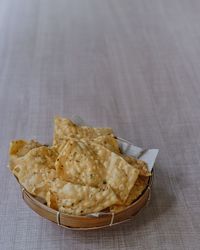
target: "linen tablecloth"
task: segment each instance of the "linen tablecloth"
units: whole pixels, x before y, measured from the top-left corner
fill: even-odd
[[[200,1],[196,0],[122,0],[47,0],[0,0],[0,176],[0,249],[30,250],[43,249],[53,250],[62,249],[81,249],[85,250],[106,249],[173,249],[199,249],[200,243],[200,40]],[[102,230],[83,232],[68,231],[40,217],[28,208],[22,200],[19,186],[7,168],[9,142],[13,139],[22,138],[27,139],[34,138],[44,143],[52,142],[53,118],[56,114],[71,117],[75,114],[80,115],[89,124],[96,126],[111,126],[118,136],[130,140],[136,145],[148,148],[159,148],[160,152],[155,169],[155,178],[151,204],[133,220],[122,225]]]

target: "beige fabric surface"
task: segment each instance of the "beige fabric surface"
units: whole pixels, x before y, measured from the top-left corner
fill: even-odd
[[[0,249],[28,250],[45,249],[51,250],[64,249],[94,250],[99,249],[142,249],[198,250],[200,243],[200,112],[200,0],[134,0],[84,0],[0,0],[0,176]],[[140,147],[159,148],[160,152],[157,162],[155,179],[151,204],[132,221],[116,227],[90,232],[74,232],[66,230],[38,216],[23,203],[18,184],[6,167],[9,140],[20,138],[28,139],[35,138],[44,143],[52,142],[53,124],[53,117],[58,114],[72,118],[73,114],[80,115],[89,125],[113,127],[118,136],[129,140]]]

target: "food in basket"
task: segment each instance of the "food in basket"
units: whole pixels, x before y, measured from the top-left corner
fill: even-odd
[[[142,193],[146,187],[148,183],[148,178],[143,176],[139,176],[136,181],[129,194],[128,197],[125,202],[121,205],[114,205],[110,207],[110,211],[115,212],[119,212],[123,210],[138,198]]]
[[[68,214],[79,215],[83,215],[98,212],[118,202],[118,199],[116,195],[113,191],[109,186],[105,186],[101,188],[97,188],[89,186],[70,183],[56,179],[56,181],[52,183],[50,190],[47,194],[47,198],[46,196],[48,206],[49,206],[55,209],[59,209],[60,211]]]
[[[47,206],[64,213],[72,215],[85,215],[102,211],[106,209],[115,213],[123,210],[140,196],[148,184],[148,179],[151,174],[148,170],[146,163],[131,156],[126,156],[121,154],[118,142],[111,128],[95,128],[83,126],[78,126],[68,119],[57,117],[54,122],[54,137],[52,145],[45,146],[33,140],[29,141],[20,140],[11,142],[10,147],[10,157],[9,166],[12,172],[17,178],[20,184],[31,194],[44,200]]]

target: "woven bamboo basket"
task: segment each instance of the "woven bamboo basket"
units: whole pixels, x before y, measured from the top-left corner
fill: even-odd
[[[67,228],[73,230],[87,230],[98,229],[116,225],[132,219],[133,219],[135,215],[148,205],[151,197],[151,191],[153,179],[153,170],[152,174],[149,178],[148,183],[146,187],[143,191],[141,195],[130,205],[122,211],[116,213],[108,212],[102,212],[97,216],[92,215],[78,216],[68,215],[55,210],[49,207],[31,194],[23,187],[21,186],[22,197],[26,204],[34,211],[41,216],[53,222],[58,224],[59,226]],[[128,141],[125,142],[129,143]]]

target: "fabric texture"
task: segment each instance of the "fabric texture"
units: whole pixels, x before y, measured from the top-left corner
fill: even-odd
[[[142,250],[149,249],[198,250],[200,243],[200,95],[200,26],[200,0],[154,0],[150,1],[142,0],[100,0],[0,0],[0,176],[0,249],[30,250],[43,249],[53,250],[62,249],[79,249],[84,250],[105,249],[137,249]],[[152,197],[149,207],[144,210],[130,222],[114,227],[97,231],[79,232],[66,230],[40,217],[28,208],[22,200],[19,185],[6,167],[8,160],[8,149],[10,140],[20,138],[27,139],[34,138],[44,143],[52,143],[53,118],[56,114],[72,118],[73,114],[80,115],[89,124],[96,126],[111,126],[118,136],[131,141],[136,145],[146,148],[159,148],[160,150],[156,166]]]

